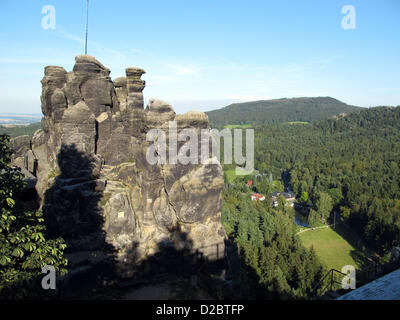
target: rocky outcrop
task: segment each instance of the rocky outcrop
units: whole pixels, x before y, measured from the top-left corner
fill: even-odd
[[[223,176],[220,164],[213,159],[197,164],[150,164],[146,159],[146,151],[153,142],[145,140],[150,129],[161,128],[168,134],[168,121],[176,121],[178,131],[184,128],[192,128],[198,131],[209,128],[208,118],[204,113],[192,111],[184,115],[176,115],[169,103],[152,99],[144,109],[143,97],[144,81],[140,78],[146,71],[136,68],[126,68],[126,76],[111,80],[109,70],[93,57],[84,55],[77,57],[73,71],[67,73],[62,67],[46,66],[42,86],[43,130],[38,130],[31,141],[26,137],[20,137],[13,140],[16,164],[25,167],[37,177],[36,189],[42,201],[42,206],[51,236],[63,236],[68,244],[70,268],[89,267],[111,254],[121,277],[133,276],[136,270],[132,266],[138,265],[160,249],[160,244],[188,248],[212,260],[223,255],[225,233],[220,220],[222,200]],[[186,237],[176,237],[177,230]],[[96,260],[93,256],[104,257]],[[183,146],[179,142],[178,149]]]

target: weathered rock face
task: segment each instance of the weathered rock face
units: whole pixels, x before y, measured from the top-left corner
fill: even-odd
[[[159,100],[151,100],[144,110],[142,91],[146,83],[140,78],[145,71],[137,68],[126,68],[126,77],[117,78],[113,82],[109,76],[110,71],[93,57],[84,55],[76,57],[76,62],[72,72],[67,72],[61,67],[46,66],[42,86],[43,129],[36,132],[31,142],[25,137],[14,138],[13,145],[18,165],[24,166],[38,178],[36,189],[42,200],[43,209],[52,236],[62,236],[67,240],[71,267],[91,264],[93,254],[102,257],[110,246],[122,277],[132,275],[132,264],[138,264],[149,256],[157,253],[162,242],[164,246],[169,243],[197,251],[212,259],[223,252],[225,234],[220,219],[222,201],[223,175],[220,164],[210,159],[203,164],[150,164],[146,159],[146,151],[153,142],[146,141],[146,133],[153,128],[164,129],[168,137],[168,121],[176,121],[178,131],[185,128],[193,128],[196,132],[209,127],[208,118],[204,113],[192,111],[184,115],[177,115],[169,104]],[[177,225],[180,233],[186,234],[177,240],[176,233]],[[183,146],[179,142],[178,149]]]
[[[28,169],[33,174],[35,170],[35,163],[32,151],[31,150],[31,143],[30,138],[27,134],[23,136],[20,136],[10,140],[10,147],[13,151],[11,159],[14,165]]]

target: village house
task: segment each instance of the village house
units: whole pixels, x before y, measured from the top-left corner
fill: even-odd
[[[256,201],[254,200],[263,201],[265,200],[265,196],[261,195],[263,194],[253,193],[251,196],[251,200]]]
[[[288,204],[292,207],[294,207],[295,199],[296,201],[295,194],[292,192],[286,192],[274,191],[271,196],[272,203],[273,207],[277,207],[278,205],[278,197],[282,195],[286,200]]]

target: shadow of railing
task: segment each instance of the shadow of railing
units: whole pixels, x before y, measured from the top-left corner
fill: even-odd
[[[357,270],[355,274],[356,285],[355,288],[358,288],[399,268],[400,264],[398,261],[389,262],[385,262],[382,258],[373,263],[367,268],[361,270]],[[313,294],[314,298],[318,298],[322,297],[327,293],[332,293],[336,292],[338,296],[347,292],[342,286],[342,279],[347,275],[335,269],[330,269],[320,281],[313,289]]]
[[[141,282],[151,281],[152,277],[167,275],[181,275],[185,276],[207,270],[214,270],[227,265],[225,259],[226,255],[222,243],[217,243],[194,248],[192,240],[188,237],[188,233],[181,231],[178,226],[168,230],[175,238],[178,237],[180,241],[176,242],[166,239],[158,243],[154,254],[150,255],[132,267],[133,274],[131,282],[135,282],[138,277]],[[137,243],[134,243],[126,256],[131,258],[136,256]],[[206,253],[210,251],[214,253]]]
[[[397,269],[400,268],[400,261],[391,261],[387,262],[381,258],[371,263],[370,266],[357,272],[357,287],[364,285]]]

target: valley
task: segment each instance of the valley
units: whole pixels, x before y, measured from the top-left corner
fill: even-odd
[[[254,285],[261,285],[264,290],[278,281],[265,265],[265,255],[276,246],[280,249],[273,260],[278,263],[284,274],[279,279],[280,286],[286,288],[284,295],[306,294],[306,286],[296,284],[297,271],[290,271],[290,262],[294,257],[281,258],[282,248],[295,245],[288,239],[298,239],[300,247],[291,251],[298,251],[302,245],[321,266],[321,274],[331,269],[341,270],[344,265],[352,265],[362,273],[374,266],[374,261],[387,262],[394,242],[400,239],[399,183],[400,179],[400,107],[375,107],[361,110],[344,117],[331,118],[306,125],[296,122],[255,126],[255,167],[257,175],[235,177],[232,165],[224,166],[225,180],[223,220],[225,229],[239,248],[239,253],[257,276]],[[276,190],[283,191],[284,187],[293,190],[296,195],[296,204],[293,209],[287,205],[284,198],[280,199],[277,207],[272,205],[271,194]],[[265,201],[251,201],[250,197],[253,192],[265,195]],[[285,232],[279,228],[279,224],[286,224]],[[254,280],[255,275],[248,276]],[[248,186],[249,179],[253,183]],[[296,212],[301,208],[303,212]]]

